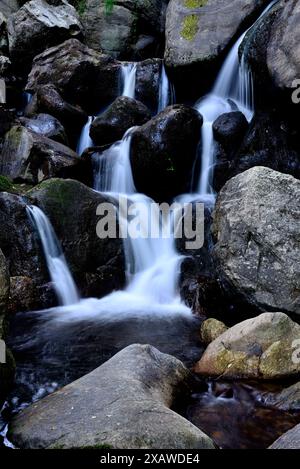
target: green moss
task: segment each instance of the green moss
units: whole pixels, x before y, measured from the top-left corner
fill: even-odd
[[[208,1],[209,0],[184,0],[184,6],[191,9],[198,8],[200,8],[206,5]]]
[[[8,192],[12,190],[13,189],[13,185],[12,183],[7,177],[0,175],[0,192]]]
[[[198,19],[197,15],[193,14],[193,15],[186,16],[183,21],[183,26],[181,32],[181,36],[185,39],[191,42],[194,38],[199,29],[198,23]]]
[[[113,10],[114,5],[114,1],[116,0],[105,0],[105,11],[107,15],[111,14]]]
[[[85,12],[87,7],[86,0],[73,0],[73,2],[72,3],[78,12],[81,17]]]

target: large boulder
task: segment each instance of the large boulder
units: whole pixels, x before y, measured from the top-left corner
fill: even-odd
[[[182,105],[174,105],[167,108],[151,120],[133,132],[131,150],[131,162],[134,180],[138,192],[144,193],[154,199],[160,201],[166,201],[187,190],[191,179],[192,170],[196,155],[197,146],[199,141],[202,122],[202,117],[195,109]]]
[[[38,87],[36,92],[25,110],[26,117],[35,118],[37,114],[42,113],[49,114],[59,120],[66,130],[70,143],[76,148],[79,133],[80,135],[81,130],[88,120],[88,116],[79,106],[75,106],[65,101],[54,85],[49,85],[42,85]]]
[[[253,21],[264,5],[268,4],[270,0],[234,0],[230,2],[223,0],[171,0],[168,6],[166,18],[166,37],[165,60],[167,65],[173,73],[178,88],[186,95],[192,93],[195,84],[199,98],[199,90],[203,89],[201,85],[205,87],[211,85],[211,77],[217,70],[233,42]],[[190,89],[185,89],[188,81]]]
[[[97,145],[105,145],[120,140],[128,129],[134,126],[139,126],[144,124],[151,119],[151,115],[148,109],[140,102],[134,99],[123,96],[116,99],[108,109],[93,121],[90,131],[90,135],[93,141]]]
[[[94,49],[98,50],[102,50],[106,53],[122,60],[140,60],[149,57],[157,56],[163,49],[163,38],[167,0],[120,0],[116,4],[112,3],[110,9],[105,0],[87,0],[83,17],[83,22],[85,27],[87,44]]]
[[[39,206],[49,218],[60,241],[68,263],[83,296],[89,296],[99,297],[123,287],[125,280],[125,272],[122,240],[109,238],[101,239],[97,237],[96,227],[100,217],[95,213],[99,204],[109,202],[104,196],[87,187],[83,184],[73,180],[49,179],[28,193],[33,204]]]
[[[83,160],[73,151],[69,148],[48,138],[44,137],[33,132],[22,126],[15,126],[6,134],[0,158],[0,173],[10,178],[15,181],[31,184],[36,184],[45,179],[53,177],[70,177],[88,180],[90,176],[89,165],[87,161]]]
[[[153,114],[157,113],[159,98],[160,86],[162,83],[162,74],[163,60],[156,58],[151,58],[137,63],[136,70],[135,98],[143,103],[151,110]],[[171,90],[169,88],[169,95]]]
[[[291,103],[291,97],[296,85],[295,81],[299,80],[300,72],[300,33],[298,28],[300,13],[300,6],[298,2],[289,2],[285,0],[279,0],[273,7],[260,21],[255,29],[249,31],[242,46],[244,48],[247,60],[254,74],[254,82],[258,93],[264,102],[269,95],[274,103],[274,91],[277,99],[281,95],[285,101],[285,105]]]
[[[9,46],[10,54],[17,67],[21,69],[30,66],[32,59],[38,54],[42,52],[49,47],[54,46],[70,38],[82,36],[82,26],[75,8],[65,0],[32,0],[28,2],[14,14],[9,17],[7,26],[8,30]]]
[[[283,389],[282,391],[268,395],[263,401],[269,406],[273,406],[281,410],[288,412],[300,412],[300,381],[294,384]],[[300,342],[299,344],[299,350],[300,352]],[[298,360],[299,358],[299,353],[298,354]]]
[[[224,286],[229,293],[262,311],[279,310],[289,313],[300,314],[300,251],[298,231],[298,210],[300,199],[300,182],[291,176],[283,174],[264,167],[255,167],[229,180],[219,194],[214,213],[214,219],[212,229],[216,243],[214,247],[214,257],[217,264],[220,278]]]
[[[28,79],[27,90],[33,92],[37,90],[40,85],[55,85],[59,92],[61,92],[64,99],[72,104],[76,104],[89,111],[98,112],[102,107],[111,102],[119,95],[119,86],[120,64],[110,57],[88,48],[76,39],[70,39],[59,45],[51,48],[36,57],[33,62],[33,66]]]
[[[10,427],[9,438],[20,448],[96,448],[107,447],[121,449],[193,449],[215,449],[212,440],[196,427],[170,409],[175,399],[188,383],[189,373],[182,363],[169,355],[165,355],[149,345],[132,345],[123,350],[97,369],[26,409],[14,418]],[[57,422],[61,415],[65,415],[58,426]]]
[[[294,449],[300,449],[300,423],[293,428],[285,433],[274,442],[269,448],[270,449],[285,449],[289,450]]]
[[[220,376],[231,379],[282,379],[300,374],[300,362],[296,356],[300,341],[300,326],[283,313],[265,313],[255,318],[244,321],[232,327],[210,343],[199,362],[195,365],[195,371],[201,375],[210,376]]]
[[[54,117],[48,114],[41,113],[36,115],[32,118],[21,117],[19,120],[23,126],[35,133],[45,137],[49,138],[58,142],[66,145],[68,143],[66,134],[64,129],[61,123]]]

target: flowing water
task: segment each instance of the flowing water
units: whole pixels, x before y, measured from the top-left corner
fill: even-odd
[[[28,376],[31,376],[30,394],[38,398],[52,391],[58,386],[54,376],[61,375],[59,386],[73,380],[72,369],[79,376],[101,364],[119,349],[135,341],[148,342],[184,360],[179,351],[182,347],[181,341],[176,340],[186,327],[188,340],[192,341],[187,348],[193,354],[186,362],[193,363],[200,353],[198,342],[195,351],[192,346],[199,340],[194,338],[199,325],[187,307],[182,304],[177,288],[177,284],[182,258],[176,250],[173,233],[171,212],[164,218],[157,205],[145,195],[136,192],[130,161],[130,144],[135,128],[129,130],[121,141],[114,144],[94,161],[94,189],[115,200],[119,213],[119,221],[128,229],[128,220],[121,210],[120,199],[130,207],[136,204],[142,205],[141,234],[154,210],[155,215],[151,220],[154,232],[161,233],[158,237],[130,236],[123,241],[127,267],[127,285],[124,291],[115,292],[101,299],[91,299],[80,300],[74,281],[66,263],[60,246],[49,220],[38,207],[28,207],[29,214],[39,232],[51,278],[62,306],[41,313],[33,313],[34,321],[28,320],[37,330],[22,331],[13,345],[15,354],[24,363],[19,368],[19,383],[28,387]],[[244,33],[229,52],[211,93],[196,104],[196,108],[203,115],[201,169],[198,180],[197,193],[182,195],[181,200],[215,200],[211,186],[214,146],[212,126],[216,118],[232,109],[233,104],[244,113],[249,121],[253,115],[253,84],[251,75],[243,56],[239,64],[238,51],[246,33]],[[135,97],[136,63],[129,63],[122,66],[122,96]],[[162,69],[158,100],[158,112],[172,101],[172,91],[164,67]],[[89,128],[94,118],[90,117],[82,133],[78,146],[79,154],[92,143],[89,136]],[[209,424],[199,420],[198,413],[190,408],[188,417],[201,427]],[[201,396],[207,406],[214,400],[209,392]],[[122,327],[129,328],[128,341],[122,342]],[[104,345],[106,339],[109,343],[108,348],[99,353],[99,347]],[[177,331],[170,340],[167,332],[173,328]],[[157,339],[161,326],[164,336],[161,342]],[[164,229],[172,235],[165,237],[161,235]],[[38,360],[42,367],[36,364],[34,357]],[[28,363],[32,365],[28,374]],[[72,347],[76,351],[72,356]],[[168,326],[164,321],[171,321]]]
[[[38,207],[32,206],[28,206],[27,209],[29,216],[37,230],[41,241],[49,273],[55,289],[58,298],[61,305],[65,306],[74,304],[79,301],[79,297],[76,286],[63,254],[61,247],[50,222],[46,215]]]
[[[121,68],[123,86],[122,95],[131,98],[135,98],[135,92],[136,76],[137,64],[135,63],[127,63],[122,65],[122,70]]]
[[[93,146],[93,142],[90,136],[90,129],[94,118],[93,116],[89,116],[87,123],[85,124],[83,128],[77,145],[77,149],[76,150],[79,155],[82,155],[86,149]]]
[[[165,68],[164,64],[162,64],[159,88],[158,110],[157,112],[159,113],[164,110],[167,106],[173,104],[175,101],[175,93],[173,85],[171,83],[168,78]]]

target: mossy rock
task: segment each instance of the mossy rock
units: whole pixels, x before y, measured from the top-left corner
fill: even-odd
[[[10,179],[5,176],[1,175],[0,176],[0,192],[11,192],[13,188],[13,185]]]
[[[189,41],[192,41],[195,37],[199,29],[198,20],[198,16],[195,14],[191,14],[193,15],[186,16],[183,21],[181,33],[181,36],[185,39]]]
[[[184,6],[190,9],[194,9],[203,7],[204,6],[208,3],[208,0],[184,0]]]

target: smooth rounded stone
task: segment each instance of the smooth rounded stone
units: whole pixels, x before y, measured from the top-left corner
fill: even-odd
[[[0,247],[6,259],[10,277],[27,277],[31,279],[34,285],[38,290],[35,294],[35,299],[43,295],[43,287],[49,280],[48,272],[45,264],[44,257],[38,238],[26,211],[26,204],[23,197],[13,194],[9,194],[5,192],[0,192],[0,223],[1,227],[0,234]]]
[[[226,180],[254,166],[265,166],[280,172],[290,174],[300,180],[300,148],[297,129],[295,123],[291,124],[286,121],[282,116],[270,111],[258,111],[255,115],[245,136],[245,137],[230,164],[229,170],[224,176]]]
[[[52,177],[71,177],[75,179],[87,180],[90,176],[90,170],[88,162],[80,157],[72,150],[64,145],[37,134],[21,126],[15,126],[6,134],[0,158],[0,172],[14,181],[35,184]]]
[[[105,446],[122,449],[155,448],[164,449],[168,448],[179,449],[214,449],[213,441],[199,429],[170,409],[176,396],[187,386],[190,374],[181,362],[171,356],[163,354],[149,345],[133,345],[124,349],[96,370],[27,408],[13,419],[9,432],[9,438],[20,448],[97,448]],[[62,413],[64,417],[58,426],[56,423]]]
[[[1,249],[0,250],[0,323],[1,321],[1,314],[5,311],[8,301],[9,297],[10,285],[10,281],[8,268],[6,260]],[[1,330],[1,324],[0,326],[0,332]]]
[[[122,60],[140,60],[144,58],[158,56],[163,47],[164,37],[163,38],[167,0],[121,0],[114,4],[109,8],[105,0],[87,0],[82,18],[86,34],[86,42],[89,47],[103,52]]]
[[[166,201],[179,194],[186,192],[190,182],[193,165],[196,157],[196,152],[200,136],[200,131],[202,123],[202,117],[196,110],[184,105],[176,105],[168,107],[155,117],[142,126],[135,130],[132,136],[131,149],[131,161],[133,176],[137,191],[145,194],[158,201]]]
[[[242,322],[229,329],[212,342],[208,346],[202,357],[195,367],[196,373],[207,376],[221,376],[228,379],[282,379],[295,376],[300,373],[300,362],[296,356],[300,341],[300,326],[283,313],[264,313],[259,316]]]
[[[49,179],[27,193],[33,204],[39,206],[48,216],[61,243],[68,263],[83,296],[92,297],[100,297],[111,292],[123,288],[125,281],[125,273],[123,247],[122,240],[118,238],[108,238],[102,239],[97,236],[96,227],[101,218],[95,213],[99,204],[111,201],[83,184],[73,180]]]
[[[287,313],[300,314],[300,256],[298,218],[300,195],[300,182],[291,176],[280,173],[264,167],[255,167],[229,180],[222,189],[218,196],[213,216],[212,232],[216,243],[214,247],[213,253],[221,282],[228,293],[261,311],[280,310]]]
[[[283,93],[286,99],[286,103],[290,103],[292,94],[295,89],[294,81],[299,79],[300,73],[300,33],[299,29],[300,7],[299,2],[288,2],[281,0],[275,4],[269,12],[260,22],[254,30],[249,32],[242,45],[245,51],[247,60],[250,65],[255,77],[254,83],[263,99],[268,95],[274,98],[274,94]]]
[[[11,62],[9,58],[7,56],[3,55],[1,55],[0,58],[0,77],[3,77],[7,75],[10,70],[11,66]]]
[[[210,318],[206,320],[201,324],[200,332],[200,336],[201,340],[204,344],[209,344],[218,337],[222,334],[228,329],[226,325],[220,321],[213,318]]]
[[[232,150],[232,148],[238,147],[242,140],[248,128],[248,123],[246,118],[242,112],[237,111],[233,112],[220,115],[213,124],[213,132],[215,140],[223,146],[230,153]]]
[[[88,110],[90,114],[99,112],[103,106],[109,104],[120,95],[119,86],[120,64],[109,56],[96,51],[89,48],[76,39],[69,39],[58,46],[48,49],[34,59],[31,71],[29,75],[26,87],[28,92],[33,92],[37,90],[40,85],[54,85],[68,103],[80,105],[84,110]]]
[[[139,126],[144,124],[151,119],[151,114],[144,104],[134,99],[123,96],[116,99],[108,109],[93,121],[90,131],[90,135],[94,143],[101,146],[121,140],[126,131],[133,126]]]
[[[38,114],[32,118],[25,118],[23,117],[19,119],[22,125],[28,129],[38,134],[63,144],[68,144],[67,136],[63,127],[61,123],[54,117],[48,114]]]
[[[255,20],[262,8],[268,4],[270,0],[234,0],[229,3],[227,0],[171,0],[168,5],[166,17],[166,36],[165,59],[167,66],[172,72],[178,88],[183,88],[179,91],[188,95],[192,94],[201,95],[199,91],[211,86],[211,76],[216,73],[232,43]],[[185,89],[187,76],[189,80],[189,85],[192,89]]]
[[[300,423],[293,428],[287,432],[285,433],[274,442],[269,448],[270,449],[300,449]]]
[[[27,2],[15,13],[8,18],[7,28],[8,32],[10,55],[16,66],[21,70],[28,67],[35,56],[48,48],[56,45],[70,38],[76,37],[80,38],[83,37],[83,29],[76,9],[65,0],[56,1],[46,0],[32,0]]]

